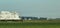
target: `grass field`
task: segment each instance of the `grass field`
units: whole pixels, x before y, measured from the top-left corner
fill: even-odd
[[[22,22],[20,23],[0,23],[0,28],[60,28],[60,23],[39,23],[27,22]]]

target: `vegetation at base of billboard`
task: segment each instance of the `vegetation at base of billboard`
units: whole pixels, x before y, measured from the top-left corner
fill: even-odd
[[[45,23],[39,22],[36,23],[35,21],[35,23],[33,22],[22,22],[18,23],[20,22],[15,23],[11,23],[7,22],[3,23],[4,22],[0,23],[0,28],[60,28],[60,23],[49,23],[43,22]]]

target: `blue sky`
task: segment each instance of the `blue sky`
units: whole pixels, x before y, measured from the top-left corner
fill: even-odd
[[[35,16],[40,17],[38,16],[43,17],[52,17],[57,18],[55,17],[60,17],[60,0],[0,0],[0,11],[16,11],[22,16]]]

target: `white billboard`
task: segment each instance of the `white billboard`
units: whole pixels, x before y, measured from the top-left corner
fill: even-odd
[[[1,11],[0,14],[0,20],[21,20],[21,17],[20,19],[18,13],[14,12],[5,11]]]

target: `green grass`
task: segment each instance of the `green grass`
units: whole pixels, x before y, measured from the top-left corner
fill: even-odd
[[[23,23],[0,23],[0,28],[60,28],[60,23],[37,23],[29,22],[25,22]]]

